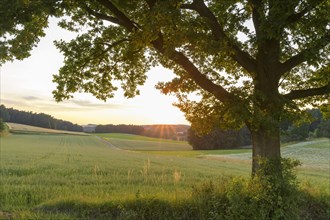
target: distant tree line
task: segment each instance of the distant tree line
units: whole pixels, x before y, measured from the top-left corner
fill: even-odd
[[[309,122],[303,122],[298,124],[294,124],[294,123],[290,121],[286,121],[282,123],[281,130],[282,131],[281,140],[283,142],[302,141],[307,139],[308,138],[318,138],[323,137],[330,138],[330,119],[325,118],[321,112],[320,109],[308,109],[307,111],[309,118],[310,116]]]
[[[224,149],[228,149],[237,148],[242,146],[251,145],[251,135],[247,127],[244,127],[238,131],[234,130],[227,130],[215,129],[209,133],[201,136],[195,133],[193,129],[188,129],[188,142],[192,146],[194,150],[203,150]]]
[[[251,145],[251,135],[249,131],[246,127],[244,127],[238,131],[234,130],[226,130],[216,129],[205,135],[198,135],[191,129],[188,130],[188,142],[192,145],[193,149],[198,150],[226,149],[232,148],[236,148],[247,145]],[[310,109],[306,111],[309,116],[309,122],[303,122],[299,124],[296,124],[289,120],[284,121],[281,125],[281,139],[282,143],[288,142],[299,141],[303,141],[309,138],[318,138],[323,137],[330,138],[330,120],[323,117],[320,109]]]
[[[24,111],[17,110],[13,108],[7,108],[3,105],[1,105],[0,108],[0,118],[5,122],[10,122],[23,124],[40,127],[59,130],[74,131],[82,132],[83,130],[82,126],[66,121],[54,118],[53,116],[42,113],[36,113]]]
[[[95,128],[95,132],[98,133],[124,133],[131,134],[142,135],[144,131],[144,127],[143,126],[135,125],[126,125],[122,124],[118,125],[108,124],[106,125],[97,125]]]

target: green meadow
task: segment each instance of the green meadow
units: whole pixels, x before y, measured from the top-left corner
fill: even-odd
[[[108,141],[116,147],[122,149],[126,150],[145,151],[191,151],[192,147],[186,142],[170,140],[166,139],[162,139],[146,137],[138,135],[111,133],[113,134],[95,134],[98,136],[103,138],[103,139]]]
[[[190,146],[184,142],[156,139],[133,135],[113,134],[105,134],[94,136],[88,136],[56,133],[18,132],[0,138],[1,144],[1,158],[0,174],[1,178],[0,205],[0,219],[52,219],[103,218],[112,207],[122,210],[126,203],[132,204],[135,200],[154,199],[171,204],[180,204],[192,197],[195,187],[210,181],[220,183],[233,176],[249,177],[251,168],[251,149],[204,151],[192,151]],[[330,149],[328,139],[319,139],[312,141],[290,145],[283,147],[283,155],[298,157],[304,163],[298,170],[298,176],[303,186],[313,186],[316,191],[329,195],[329,157]],[[139,219],[130,216],[128,210],[125,215],[117,215],[117,219]],[[177,205],[185,210],[184,206]]]

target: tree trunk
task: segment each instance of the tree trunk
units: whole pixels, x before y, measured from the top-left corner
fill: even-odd
[[[261,64],[270,62],[264,57],[267,57],[267,53],[260,57],[260,70],[255,81],[255,100],[253,104],[254,113],[250,129],[252,137],[253,152],[252,167],[252,175],[254,175],[260,167],[259,160],[262,159],[270,159],[274,161],[281,161],[275,159],[280,159],[281,155],[280,150],[280,121],[284,106],[278,91],[279,76],[276,74],[270,69],[272,62],[269,63],[268,68]],[[281,168],[280,164],[275,164],[275,169],[279,168],[277,171],[281,172]]]
[[[254,175],[258,169],[259,167],[259,159],[277,159],[281,157],[280,148],[280,136],[279,127],[277,126],[265,125],[267,126],[260,126],[260,127],[256,129],[251,131],[252,137],[253,152],[252,157],[253,155],[252,162],[252,175]],[[277,168],[281,169],[280,166]]]

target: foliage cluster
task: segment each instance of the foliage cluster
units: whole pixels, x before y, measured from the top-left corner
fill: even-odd
[[[71,122],[58,119],[57,119],[50,115],[42,113],[36,113],[17,110],[13,108],[7,108],[3,105],[1,105],[0,108],[1,114],[1,118],[3,118],[3,121],[23,124],[46,128],[59,130],[74,131],[82,132],[84,130],[83,129],[80,125],[74,124]]]
[[[188,142],[192,146],[194,150],[205,150],[224,149],[237,148],[242,146],[251,145],[251,135],[247,127],[244,127],[238,131],[234,130],[222,130],[218,128],[213,130],[207,134],[200,136],[192,129],[189,129],[188,134]]]

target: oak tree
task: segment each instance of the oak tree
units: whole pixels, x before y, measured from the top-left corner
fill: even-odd
[[[77,37],[69,42],[59,40],[55,44],[65,57],[64,65],[54,77],[57,88],[53,95],[57,101],[71,98],[73,93],[81,91],[90,93],[103,101],[114,96],[113,92],[117,89],[115,81],[121,81],[126,97],[132,97],[138,94],[138,86],[143,84],[147,78],[145,74],[151,66],[161,65],[172,70],[177,75],[171,82],[159,82],[157,86],[164,94],[175,94],[178,98],[177,106],[181,109],[196,131],[205,132],[215,127],[241,128],[244,124],[251,130],[253,146],[253,173],[258,167],[257,157],[276,158],[280,157],[280,137],[279,124],[284,118],[296,116],[301,108],[311,104],[321,105],[328,100],[330,88],[329,48],[330,33],[329,16],[330,2],[326,0],[188,0],[57,0],[2,0],[0,11],[1,62],[28,57],[31,49],[44,34],[48,18],[54,16],[63,18],[59,25],[64,28],[78,33]]]

